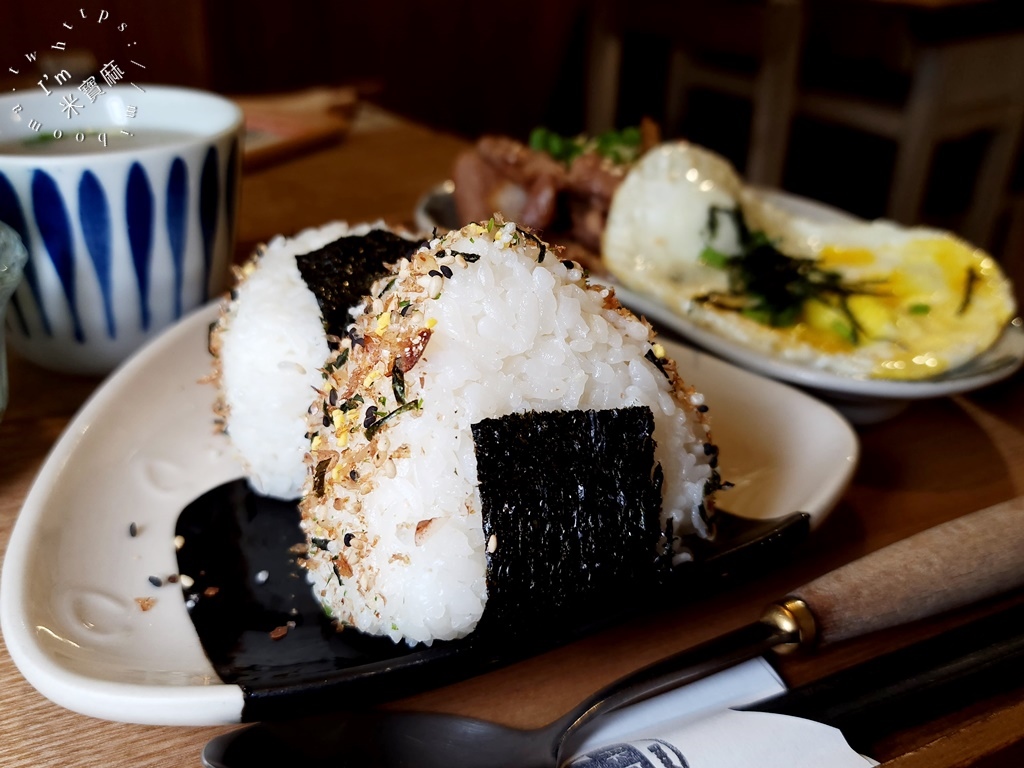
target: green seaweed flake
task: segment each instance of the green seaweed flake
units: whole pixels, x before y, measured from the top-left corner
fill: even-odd
[[[324,366],[324,371],[325,375],[331,374],[341,368],[347,363],[349,356],[349,348],[344,348],[339,352],[338,356]]]
[[[399,405],[404,405],[406,401],[406,385],[403,371],[396,361],[391,370],[392,390],[395,398]]]
[[[814,299],[838,310],[848,322],[842,335],[856,344],[863,332],[848,305],[848,299],[855,295],[879,295],[869,283],[847,283],[839,272],[823,269],[815,259],[795,257],[782,253],[764,232],[750,230],[740,209],[711,206],[705,231],[709,241],[719,232],[719,217],[724,215],[733,219],[739,238],[739,254],[728,254],[707,245],[701,253],[700,262],[727,273],[729,287],[727,293],[713,292],[696,297],[696,301],[739,313],[759,323],[773,327],[791,327],[800,320],[805,302]]]
[[[414,410],[419,410],[422,406],[422,400],[417,400],[408,402],[391,411],[370,424],[365,430],[365,437],[369,441],[383,425],[394,418],[403,413]]]
[[[330,461],[329,457],[319,461],[314,469],[313,478],[313,491],[317,498],[323,498],[325,491],[325,484],[326,474]]]
[[[963,295],[961,302],[957,310],[957,315],[963,315],[968,308],[973,298],[974,289],[979,278],[978,273],[970,266],[967,270]]]

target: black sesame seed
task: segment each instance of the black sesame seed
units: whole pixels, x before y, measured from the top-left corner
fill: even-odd
[[[351,533],[346,533],[344,537],[344,545],[347,547],[351,546],[351,542],[355,535]]]
[[[354,482],[358,481],[359,476],[358,472],[354,469],[350,471],[349,475],[350,479]]]
[[[338,397],[337,390],[331,389],[329,394],[328,401],[331,406],[336,406]]]
[[[377,414],[378,410],[375,405],[371,405],[366,409],[363,425],[364,428],[369,428],[377,419]]]
[[[324,427],[330,427],[333,423],[331,418],[326,412],[323,417],[322,422]]]
[[[148,579],[149,583],[156,587],[162,586],[162,581],[159,577],[155,576],[149,576]]]
[[[129,526],[129,535],[134,538],[138,535],[138,527],[136,523],[132,522]]]
[[[561,262],[563,266],[564,266],[568,269],[571,270],[575,267],[575,263],[573,261],[569,260],[562,260]]]
[[[702,413],[706,413],[709,409],[709,408],[706,404],[702,404],[702,405],[697,406],[697,410]]]
[[[710,456],[718,454],[719,450],[718,446],[714,444],[710,443],[704,443],[703,448],[705,455]]]
[[[441,265],[440,270],[441,274],[446,278],[451,278],[453,274],[452,270],[449,266],[445,265]]]
[[[412,307],[412,304],[408,304],[403,307],[400,311],[401,316],[405,317]]]
[[[443,277],[442,273],[437,270],[433,269],[431,269],[428,273],[429,276],[434,277]]]

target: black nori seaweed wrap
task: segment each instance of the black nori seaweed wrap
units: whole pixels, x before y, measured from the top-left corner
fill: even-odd
[[[653,588],[671,568],[660,526],[661,474],[654,461],[654,417],[647,406],[609,410],[533,412],[483,420],[473,426],[487,562],[488,599],[483,622],[514,631],[526,618],[553,621],[567,620],[622,591]]]
[[[384,264],[392,264],[413,253],[426,242],[409,240],[386,230],[375,229],[363,236],[345,236],[314,251],[296,256],[296,262],[303,280],[317,298],[328,334],[342,336],[352,321],[348,311],[369,294],[373,282],[389,273]]]

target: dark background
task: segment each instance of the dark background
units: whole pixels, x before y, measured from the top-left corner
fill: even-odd
[[[23,54],[122,56],[146,65],[145,80],[206,88],[228,94],[257,94],[289,91],[315,85],[358,84],[370,100],[398,113],[471,139],[487,131],[524,138],[533,126],[546,125],[565,134],[583,131],[588,23],[593,5],[589,0],[476,2],[465,0],[347,2],[260,0],[51,0],[44,3],[21,0],[0,10],[0,84],[33,85],[40,75],[29,71]],[[925,40],[985,34],[1024,26],[1024,1],[982,0],[948,12],[907,11],[897,3],[874,3],[874,10],[855,0],[811,0],[801,73],[804,83],[827,84],[898,103],[907,93],[912,52],[906,36]],[[782,187],[869,217],[883,216],[896,148],[892,141],[797,115],[793,125]],[[636,29],[626,33],[618,125],[636,124],[643,115],[663,119],[669,38],[681,29],[700,37],[681,20],[679,29]],[[725,154],[743,171],[752,109],[747,100],[698,90],[691,97],[682,124],[662,127],[666,136],[683,136]],[[922,221],[955,229],[972,193],[973,175],[989,137],[981,132],[941,146],[935,154]],[[1019,158],[1010,196],[991,203],[1006,210],[990,249],[1006,258],[1013,200],[1024,210],[1024,176]],[[65,34],[66,52],[48,49]],[[742,28],[714,30],[718,34],[742,36]],[[22,69],[18,78],[6,71],[11,66]],[[739,56],[736,65],[756,67]],[[656,4],[670,0],[636,0]]]

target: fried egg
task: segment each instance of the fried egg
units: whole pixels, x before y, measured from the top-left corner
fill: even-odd
[[[738,343],[780,359],[854,377],[909,380],[929,378],[967,362],[994,344],[1017,310],[1011,285],[994,258],[946,231],[921,227],[909,228],[888,221],[864,222],[856,220],[815,221],[790,214],[744,184],[726,160],[693,144],[679,141],[650,150],[626,177],[612,201],[603,239],[603,258],[609,271],[627,288],[649,296],[694,322]]]

